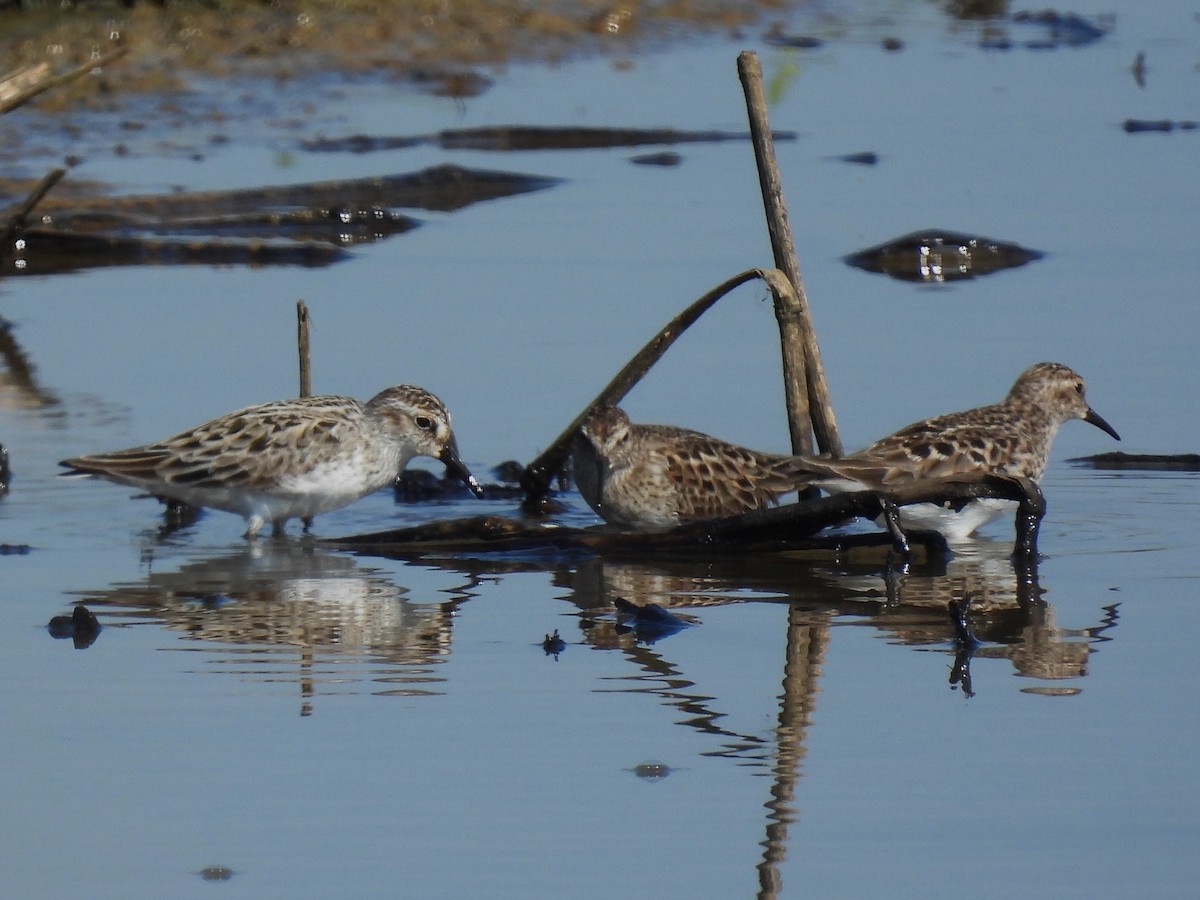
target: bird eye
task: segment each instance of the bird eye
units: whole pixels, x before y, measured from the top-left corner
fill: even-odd
[[[428,430],[433,427],[433,422],[431,418],[421,415],[423,416],[416,416],[414,420],[417,427],[423,430]]]
[[[1084,393],[1084,384],[1081,382],[1076,382],[1075,388],[1078,394],[1082,396]]]

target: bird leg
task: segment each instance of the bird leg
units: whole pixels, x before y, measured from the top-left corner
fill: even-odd
[[[1023,496],[1019,501],[1015,519],[1015,527],[1016,537],[1013,554],[1014,559],[1025,561],[1036,560],[1038,556],[1037,543],[1041,523],[1046,511],[1046,500],[1039,486],[1032,480],[1021,478],[1012,478],[1013,482],[1019,487]]]
[[[910,545],[900,523],[899,509],[892,500],[881,496],[880,499],[882,520],[892,538],[894,551],[906,560],[911,556]]]
[[[948,604],[948,609],[955,631],[956,654],[949,678],[949,682],[952,688],[956,685],[961,685],[964,694],[967,698],[974,696],[971,680],[970,663],[979,642],[971,629],[967,618],[970,610],[972,595],[967,592],[961,601],[951,599]]]

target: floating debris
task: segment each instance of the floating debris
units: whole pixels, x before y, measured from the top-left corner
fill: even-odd
[[[784,31],[782,24],[775,24],[764,35],[764,42],[771,46],[792,49],[816,49],[822,47],[825,42],[820,38],[811,35],[789,34]]]
[[[1145,88],[1146,82],[1146,55],[1144,51],[1139,51],[1131,67],[1131,72],[1138,87]]]
[[[631,162],[637,165],[667,167],[674,167],[679,165],[682,161],[682,156],[676,152],[668,151],[640,155],[629,158]]]
[[[9,463],[9,454],[6,448],[0,444],[0,498],[7,493],[11,482],[11,471]]]
[[[312,152],[340,152],[363,153],[431,145],[450,150],[502,151],[592,149],[640,146],[653,144],[706,143],[750,140],[750,134],[743,132],[591,127],[494,126],[466,129],[448,129],[429,135],[407,136],[370,136],[361,134],[338,138],[319,138],[301,142],[302,149]],[[796,139],[795,132],[773,132],[776,141]]]
[[[62,615],[53,617],[48,624],[47,628],[51,636],[56,639],[72,639],[76,649],[86,649],[94,643],[102,628],[96,616],[82,604],[75,607],[71,615]]]
[[[1200,454],[1193,453],[1177,454],[1132,454],[1124,452],[1107,452],[1091,456],[1070,458],[1067,462],[1102,470],[1188,471],[1200,471]]]
[[[671,767],[664,763],[655,761],[649,761],[636,765],[632,770],[637,777],[650,782],[657,782],[662,780],[669,776],[673,771]]]
[[[940,282],[977,277],[1005,269],[1018,267],[1040,258],[1045,254],[1013,244],[961,233],[932,229],[911,233],[887,243],[866,249],[844,257],[847,264],[866,270],[909,281]]]
[[[853,153],[832,157],[836,160],[852,164],[872,166],[878,164],[879,158],[877,153],[870,151]]]
[[[1148,120],[1126,119],[1122,126],[1124,131],[1131,134],[1142,133],[1169,133],[1177,130],[1182,131],[1191,131],[1200,128],[1200,123],[1189,120],[1178,121],[1172,120]]]

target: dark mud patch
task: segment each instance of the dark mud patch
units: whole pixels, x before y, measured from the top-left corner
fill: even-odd
[[[557,61],[571,55],[594,53],[629,54],[644,45],[719,29],[731,32],[777,12],[778,4],[748,0],[704,0],[683,4],[662,0],[616,5],[595,0],[573,4],[531,4],[522,0],[457,0],[453,3],[390,3],[379,0],[280,0],[270,3],[214,3],[197,0],[137,3],[100,1],[69,6],[46,2],[0,3],[0,52],[11,69],[37,64],[52,54],[56,65],[79,65],[96,53],[120,44],[129,48],[129,60],[92,81],[57,95],[51,102],[67,109],[84,102],[103,108],[122,92],[179,90],[191,76],[294,78],[319,70],[391,75],[445,96],[472,96],[491,82],[475,70],[522,60]]]
[[[38,207],[36,224],[15,228],[15,238],[0,249],[0,274],[46,274],[109,266],[160,264],[187,265],[280,265],[325,266],[346,258],[346,245],[378,241],[417,227],[420,221],[398,212],[396,208],[416,208],[448,212],[481,202],[543,189],[557,183],[557,179],[444,165],[401,175],[235,190],[94,198],[88,201],[47,199]]]
[[[1133,454],[1122,452],[1109,452],[1086,457],[1072,458],[1066,461],[1079,466],[1103,470],[1185,471],[1192,472],[1200,471],[1200,454],[1193,453],[1177,454]]]
[[[1122,126],[1125,132],[1131,134],[1156,133],[1170,133],[1176,131],[1192,131],[1200,129],[1200,122],[1189,120],[1149,120],[1127,119]]]
[[[432,145],[448,150],[500,151],[561,150],[594,149],[690,143],[713,143],[729,141],[750,141],[750,135],[744,132],[700,131],[598,127],[552,127],[511,125],[465,129],[449,129],[430,135],[406,136],[380,136],[354,135],[338,138],[318,138],[301,142],[302,149],[312,152],[337,152],[364,153]],[[775,141],[794,140],[797,136],[792,132],[773,132]]]

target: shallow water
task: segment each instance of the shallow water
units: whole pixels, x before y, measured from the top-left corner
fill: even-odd
[[[442,162],[565,178],[553,189],[420,218],[425,224],[325,270],[147,267],[3,281],[0,312],[36,369],[43,406],[0,381],[0,441],[11,451],[14,485],[0,504],[0,543],[32,549],[1,556],[0,655],[6,896],[576,896],[1191,896],[1197,880],[1195,604],[1200,481],[1193,473],[1094,473],[1064,460],[1101,451],[1186,452],[1200,447],[1193,274],[1197,133],[1126,135],[1123,120],[1193,117],[1198,25],[1188,7],[1121,3],[1111,35],[1083,49],[980,51],[973,26],[953,26],[925,4],[893,4],[887,17],[792,19],[791,29],[828,38],[815,52],[712,37],[635,58],[631,69],[601,59],[508,69],[485,95],[457,104],[370,81],[281,85],[269,102],[286,113],[317,97],[311,117],[288,129],[248,115],[218,144],[199,128],[200,161],[133,134],[125,157],[85,129],[73,177],[109,180],[126,192],[247,186],[409,171]],[[793,560],[626,561],[543,557],[394,560],[338,552],[297,536],[246,545],[240,520],[218,512],[162,539],[158,506],[116,486],[56,479],[58,458],[151,440],[242,405],[295,393],[294,301],[305,298],[313,318],[314,388],[364,397],[403,380],[427,385],[449,404],[464,459],[480,473],[506,457],[529,461],[660,325],[719,280],[770,260],[749,147],[738,143],[684,146],[678,168],[632,166],[632,151],[489,153],[416,149],[364,155],[303,154],[298,141],[323,134],[416,134],[488,123],[744,129],[734,59],[745,46],[759,50],[773,98],[772,126],[800,133],[776,150],[844,441],[852,449],[917,417],[996,400],[1029,362],[1057,358],[1085,374],[1091,402],[1124,436],[1120,446],[1081,422],[1062,429],[1046,481],[1039,608],[1018,611],[1005,522],[941,575],[907,574],[888,590],[877,569],[812,567]],[[624,403],[635,419],[680,423],[765,449],[787,449],[774,320],[763,289],[747,286],[717,305]],[[1046,252],[1029,266],[953,286],[905,284],[844,265],[843,255],[927,226],[972,232]],[[386,491],[316,520],[315,536],[330,537],[467,514],[514,512],[500,501],[397,505]],[[983,592],[969,699],[949,682],[955,655],[946,599]],[[613,597],[672,605],[689,626],[649,646],[615,627]],[[82,600],[104,627],[86,651],[48,637],[44,624]],[[872,168],[833,159],[863,149],[881,154]],[[573,495],[564,521],[584,525],[592,516]],[[1137,52],[1148,54],[1145,88],[1129,72]],[[556,657],[541,646],[556,629],[567,645]],[[901,53],[881,50],[883,34],[904,39]]]

